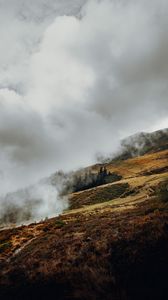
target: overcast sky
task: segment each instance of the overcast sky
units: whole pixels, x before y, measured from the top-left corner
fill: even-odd
[[[168,126],[168,2],[164,0],[141,1],[137,0],[34,0],[0,0],[0,166],[1,194],[24,186],[52,173],[59,169],[69,170],[94,163],[97,153],[107,153],[116,151],[120,139],[136,132],[154,130]]]

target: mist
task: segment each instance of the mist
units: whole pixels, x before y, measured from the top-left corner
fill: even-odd
[[[168,39],[167,35],[168,17],[168,3],[164,0],[154,0],[149,2],[134,0],[87,0],[66,0],[62,1],[50,0],[33,1],[19,0],[0,0],[0,36],[1,40],[0,51],[0,185],[1,212],[5,209],[6,195],[35,184],[39,190],[38,180],[49,176],[60,169],[67,172],[95,163],[98,154],[116,153],[120,143],[120,139],[140,131],[150,131],[168,126],[167,114],[168,110]],[[31,197],[22,195],[22,199],[14,197],[9,201],[25,208],[25,203],[34,201],[33,219],[60,213],[65,207],[65,203],[59,199],[57,188],[48,188],[44,185],[39,196],[34,187],[31,191]],[[41,199],[38,207],[36,199]],[[48,204],[52,197],[52,205]]]

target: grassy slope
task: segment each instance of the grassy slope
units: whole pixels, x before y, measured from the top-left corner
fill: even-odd
[[[168,159],[168,150],[166,150],[123,161],[107,164],[107,169],[123,176],[121,181],[73,194],[70,198],[71,210],[65,212],[62,216],[41,223],[0,231],[0,295],[7,299],[46,299],[52,291],[58,296],[54,299],[168,299],[168,292],[166,280],[168,257],[168,203],[160,201],[155,194],[157,185],[168,177],[167,163]],[[99,166],[93,166],[93,169],[98,170]]]

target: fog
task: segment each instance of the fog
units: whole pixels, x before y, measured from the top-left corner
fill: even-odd
[[[140,131],[149,131],[159,129],[168,126],[167,114],[168,110],[168,38],[167,34],[168,18],[168,3],[164,0],[142,1],[136,0],[104,0],[100,1],[70,0],[40,0],[36,1],[16,0],[0,0],[0,107],[0,193],[3,204],[5,195],[33,184],[42,178],[46,177],[60,169],[69,171],[95,163],[98,152],[106,155],[117,151],[120,139]],[[42,200],[44,211],[49,198],[45,196],[46,200]],[[50,212],[46,208],[46,217],[53,211],[53,207]],[[57,189],[55,197],[57,203]]]

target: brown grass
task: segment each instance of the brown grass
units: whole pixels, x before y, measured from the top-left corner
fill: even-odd
[[[66,212],[61,216],[36,224],[0,231],[0,244],[2,248],[0,252],[0,296],[4,299],[41,299],[52,298],[51,292],[56,294],[58,299],[96,299],[127,300],[168,299],[167,279],[166,281],[168,258],[168,202],[161,201],[157,194],[157,187],[168,178],[168,173],[161,171],[144,175],[144,172],[149,172],[153,169],[166,167],[168,150],[146,156],[107,166],[112,170],[120,174],[125,178],[118,182],[106,185],[71,195],[71,203],[76,208]]]

